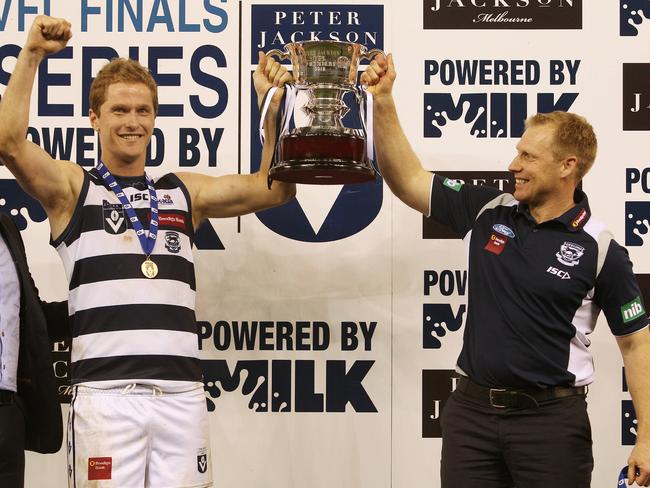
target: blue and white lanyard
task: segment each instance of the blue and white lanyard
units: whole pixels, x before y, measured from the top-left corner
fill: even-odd
[[[155,246],[158,228],[158,203],[153,182],[145,173],[145,178],[148,188],[150,200],[150,208],[151,212],[148,235],[145,235],[145,231],[132,206],[124,193],[124,191],[105,165],[100,161],[97,167],[99,173],[109,187],[117,197],[122,205],[129,219],[132,224],[148,261]]]
[[[617,487],[622,487],[627,486],[628,478],[628,466],[624,466],[621,470],[619,474],[618,480]],[[638,468],[637,468],[636,472],[637,476],[640,474]]]

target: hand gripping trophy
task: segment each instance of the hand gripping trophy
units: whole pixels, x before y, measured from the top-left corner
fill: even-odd
[[[357,84],[358,65],[361,59],[370,59],[383,51],[377,49],[369,50],[364,46],[356,43],[337,41],[307,41],[288,43],[283,51],[275,49],[265,54],[283,59],[290,58],[293,66],[294,85],[286,90],[283,119],[279,125],[280,134],[274,160],[269,172],[269,184],[274,180],[295,183],[320,184],[341,184],[371,182],[375,180],[375,171],[372,165],[372,96]],[[308,101],[302,109],[309,119],[307,126],[290,129],[297,90],[306,90]],[[342,119],[350,111],[343,99],[347,92],[354,92],[362,129],[344,128]],[[263,102],[261,124],[265,118],[266,106]]]

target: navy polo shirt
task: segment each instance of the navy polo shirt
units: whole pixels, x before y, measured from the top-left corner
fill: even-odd
[[[535,222],[526,205],[515,200],[513,196],[490,187],[470,185],[434,175],[431,196],[431,217],[456,231],[465,240],[469,253],[468,284],[468,309],[463,346],[457,365],[459,371],[483,386],[525,388],[563,385],[578,386],[588,384],[593,380],[593,360],[588,348],[590,341],[588,336],[594,329],[600,310],[604,312],[611,331],[618,337],[630,334],[649,326],[643,302],[626,249],[614,241],[611,232],[591,215],[586,195],[576,190],[576,205],[558,218],[539,224]]]

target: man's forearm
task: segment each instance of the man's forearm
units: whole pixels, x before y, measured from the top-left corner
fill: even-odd
[[[0,156],[12,172],[21,171],[15,166],[12,156],[17,146],[25,140],[29,122],[30,101],[35,77],[39,65],[42,60],[43,56],[23,48],[18,57],[17,62],[0,105]]]
[[[427,175],[418,157],[414,151],[403,130],[400,123],[393,97],[391,96],[375,97],[374,108],[374,137],[377,161],[382,175],[393,193],[406,204],[421,211],[425,210],[420,187],[427,178],[422,177]]]
[[[648,431],[648,415],[650,415],[650,375],[647,374],[647,369],[650,362],[650,334],[647,330],[643,330],[633,335],[635,336],[628,346],[622,349],[623,356],[625,367],[625,374],[629,390],[632,397],[637,417],[637,438],[646,440],[650,443],[650,434]]]

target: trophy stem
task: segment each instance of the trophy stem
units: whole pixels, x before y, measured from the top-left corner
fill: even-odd
[[[312,127],[316,127],[343,128],[342,119],[349,111],[349,109],[343,100],[344,94],[350,90],[344,87],[333,86],[329,85],[316,85],[307,87],[308,101],[303,108],[303,112],[308,115],[310,119],[308,125]]]

